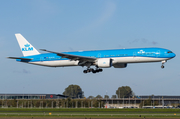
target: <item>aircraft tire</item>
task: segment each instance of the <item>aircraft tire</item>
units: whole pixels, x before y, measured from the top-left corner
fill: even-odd
[[[92,70],[92,73],[96,73],[95,69],[93,72]]]
[[[163,69],[164,67],[162,64],[161,68]]]
[[[95,70],[91,68],[90,70],[89,68],[90,72],[93,72]]]
[[[97,69],[94,71],[99,72],[99,69]]]
[[[87,73],[87,70],[84,70],[83,73]]]

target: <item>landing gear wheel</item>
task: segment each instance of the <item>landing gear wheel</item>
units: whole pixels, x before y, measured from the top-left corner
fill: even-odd
[[[95,69],[93,72],[92,70],[92,73],[96,73]]]
[[[161,68],[163,69],[164,67],[162,64]]]
[[[104,69],[99,69],[99,72],[102,72],[103,70]]]
[[[91,68],[90,70],[89,68],[90,72],[93,72],[95,70]]]
[[[94,71],[99,72],[99,69],[97,69]]]
[[[87,73],[87,70],[84,70],[83,73]]]

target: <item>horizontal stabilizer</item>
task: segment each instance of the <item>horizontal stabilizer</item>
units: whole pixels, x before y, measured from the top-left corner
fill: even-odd
[[[14,57],[6,57],[11,59],[15,59],[28,60],[33,60],[29,58],[24,58]]]

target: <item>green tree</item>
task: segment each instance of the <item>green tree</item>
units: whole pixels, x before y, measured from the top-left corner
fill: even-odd
[[[66,107],[70,108],[71,106],[72,108],[72,102],[71,98],[68,97],[65,101],[66,105]]]
[[[17,100],[15,98],[12,102],[12,107],[16,107],[17,105]]]
[[[112,98],[116,98],[117,96],[116,95],[112,95],[111,99]]]
[[[102,96],[101,95],[97,95],[96,98],[102,98]]]
[[[94,96],[89,96],[88,99],[94,99]]]
[[[151,106],[152,105],[153,107],[153,98],[152,100],[153,94],[151,97],[150,95],[148,99],[141,102],[139,106],[140,107],[142,108],[144,106]],[[154,106],[159,105],[159,102],[158,101],[154,101]]]
[[[133,92],[129,86],[121,86],[123,87],[119,87],[116,91],[117,96],[118,94],[118,98],[124,98],[122,97],[126,98],[131,97],[133,93]]]
[[[69,85],[65,90],[63,93],[63,95],[68,96],[71,98],[73,97],[76,98],[83,98],[84,96],[83,97],[83,92],[81,88],[79,87],[81,86],[75,85],[71,84],[73,85]]]
[[[105,98],[109,99],[109,96],[108,95],[104,95],[104,99]]]

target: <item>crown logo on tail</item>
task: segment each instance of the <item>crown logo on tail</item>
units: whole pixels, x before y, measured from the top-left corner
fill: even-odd
[[[28,47],[31,46],[29,45],[31,44],[27,44],[23,46]]]

